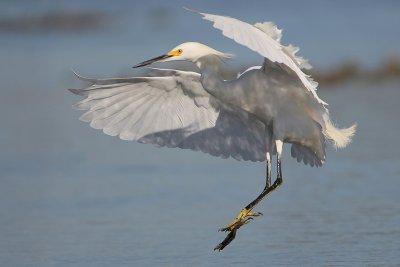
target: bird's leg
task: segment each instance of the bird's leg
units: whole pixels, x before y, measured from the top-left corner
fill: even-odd
[[[267,170],[266,185],[260,195],[243,209],[231,224],[219,230],[229,232],[227,236],[214,250],[221,250],[227,246],[234,239],[236,235],[236,231],[242,226],[248,223],[254,218],[251,217],[259,216],[263,214],[259,212],[251,212],[254,207],[270,193],[279,187],[282,183],[281,158],[282,149],[283,143],[279,140],[276,141],[277,153],[277,177],[274,183],[271,186],[269,181],[271,178],[271,171],[269,160],[267,155]]]
[[[255,217],[262,215],[262,213],[260,212],[251,212],[251,211],[267,194],[273,190],[268,190],[271,186],[271,159],[270,154],[268,151],[266,154],[267,165],[266,168],[266,184],[263,190],[259,196],[252,202],[243,209],[241,211],[234,221],[227,226],[219,230],[222,231],[231,231],[235,228],[234,226],[239,224],[242,225],[246,220],[244,219],[248,218]]]
[[[266,169],[266,185],[264,189],[264,191],[266,187],[267,188],[271,186],[271,161],[270,152],[267,152],[266,155],[267,164]]]

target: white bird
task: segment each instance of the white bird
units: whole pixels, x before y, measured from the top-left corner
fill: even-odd
[[[150,143],[160,146],[197,150],[224,158],[232,157],[238,160],[267,161],[266,185],[261,194],[241,211],[234,221],[220,230],[228,232],[227,237],[214,249],[221,250],[233,240],[239,228],[261,213],[252,211],[255,206],[267,195],[282,184],[281,160],[283,143],[291,144],[291,154],[299,162],[313,166],[321,166],[325,160],[325,146],[327,140],[336,148],[346,147],[355,132],[355,125],[344,129],[338,129],[331,122],[326,103],[319,98],[316,93],[317,84],[301,70],[311,68],[306,60],[295,55],[299,48],[290,45],[286,47],[280,43],[281,31],[272,22],[258,23],[252,25],[230,17],[199,13],[204,19],[209,21],[226,36],[256,52],[264,58],[263,66],[254,66],[243,72],[238,78],[231,80],[223,80],[219,74],[222,62],[232,56],[196,42],[188,42],[179,45],[166,54],[133,66],[140,67],[156,62],[187,61],[194,63],[201,73],[168,69],[152,69],[152,75],[145,77],[103,79],[79,78],[92,83],[88,88],[69,90],[86,98],[73,106],[77,109],[88,110],[79,118],[95,129],[102,129],[105,134],[143,143]],[[271,184],[271,157],[277,154],[277,179]]]

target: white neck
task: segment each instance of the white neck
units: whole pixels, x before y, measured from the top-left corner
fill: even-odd
[[[208,55],[199,58],[194,62],[200,70],[201,74],[201,78],[200,80],[205,90],[214,96],[218,98],[219,94],[224,86],[223,80],[220,75],[220,70],[221,60],[218,56],[212,55]]]

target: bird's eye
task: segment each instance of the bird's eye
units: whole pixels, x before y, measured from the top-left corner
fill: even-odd
[[[182,49],[178,49],[178,53],[181,54],[183,52]]]

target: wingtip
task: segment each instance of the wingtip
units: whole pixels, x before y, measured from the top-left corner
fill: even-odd
[[[67,90],[76,95],[82,95],[82,90],[80,89],[67,89]]]
[[[93,79],[91,78],[85,77],[78,74],[75,70],[71,68],[72,73],[80,80],[85,81],[93,82]]]
[[[73,74],[78,78],[82,78],[82,76],[81,76],[72,68],[70,69]]]
[[[182,7],[182,8],[188,11],[196,13],[201,13],[198,11],[193,9],[183,6]]]
[[[182,7],[182,8],[188,11],[199,14],[199,15],[204,16],[205,14],[197,10],[193,9],[183,6]]]

